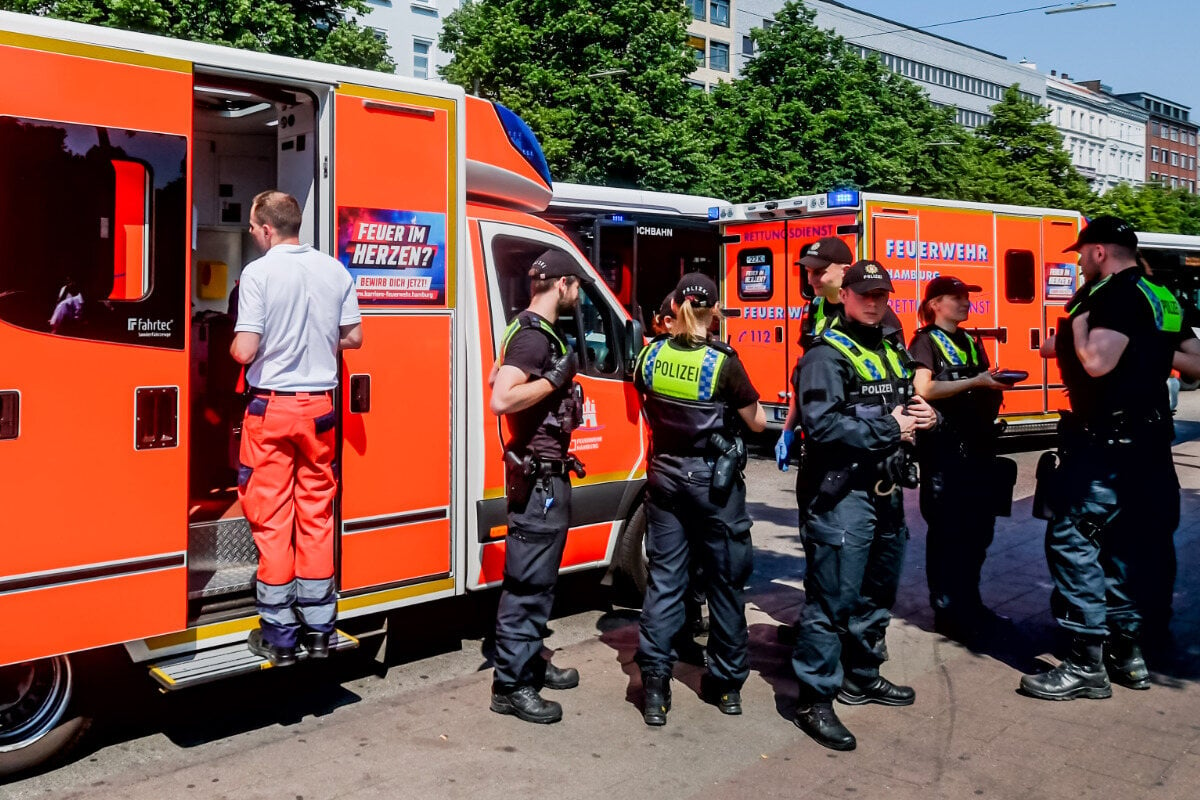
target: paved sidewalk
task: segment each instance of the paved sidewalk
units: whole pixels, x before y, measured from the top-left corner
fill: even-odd
[[[779,474],[768,460],[751,464],[751,510],[755,519],[756,569],[750,593],[752,675],[744,693],[745,716],[725,717],[698,699],[700,670],[682,664],[676,672],[674,708],[664,729],[650,729],[640,721],[640,680],[631,660],[636,643],[636,611],[596,612],[595,637],[565,645],[555,661],[581,668],[580,688],[553,695],[565,705],[565,720],[555,726],[531,726],[487,711],[490,671],[475,672],[380,699],[337,706],[323,699],[297,718],[218,736],[195,744],[155,743],[136,769],[78,781],[56,795],[38,787],[37,778],[22,783],[16,796],[159,798],[380,798],[425,797],[511,800],[515,798],[835,798],[1055,798],[1198,798],[1200,790],[1200,604],[1200,424],[1183,422],[1175,457],[1184,488],[1174,656],[1151,664],[1156,685],[1143,693],[1115,687],[1112,700],[1052,703],[1017,695],[1018,678],[1056,645],[1048,607],[1049,581],[1041,545],[1044,524],[1029,517],[1033,454],[1021,454],[1022,479],[1012,517],[1001,521],[984,572],[984,600],[1018,622],[1012,636],[976,653],[933,633],[925,586],[922,524],[912,496],[908,497],[912,538],[884,673],[917,689],[917,703],[909,708],[839,707],[843,719],[860,739],[854,753],[835,753],[816,746],[790,724],[796,689],[779,626],[793,623],[804,598],[798,577],[804,563],[794,532],[793,473]],[[316,684],[299,673],[257,676],[255,703],[268,707],[285,693]],[[261,708],[243,706],[210,713],[260,715]],[[91,757],[102,765],[109,749]]]

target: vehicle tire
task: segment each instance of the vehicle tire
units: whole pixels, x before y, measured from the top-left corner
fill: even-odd
[[[1180,389],[1183,391],[1193,391],[1200,387],[1200,379],[1196,379],[1180,376],[1179,379]]]
[[[28,771],[63,757],[83,738],[91,723],[90,715],[81,711],[76,677],[73,673],[71,660],[66,656],[55,657],[0,667],[0,780]]]
[[[645,592],[648,578],[648,567],[645,549],[645,537],[647,529],[647,517],[645,503],[640,503],[622,530],[621,537],[617,545],[616,562],[617,570],[627,585],[621,595],[629,600],[629,605],[639,608]]]

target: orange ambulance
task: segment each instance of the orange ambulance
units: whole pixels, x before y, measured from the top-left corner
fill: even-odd
[[[749,204],[723,205],[710,209],[710,218],[724,234],[724,302],[727,338],[739,353],[768,408],[768,419],[779,425],[786,418],[792,368],[800,354],[798,342],[804,306],[808,303],[804,269],[796,263],[805,246],[824,236],[840,236],[860,258],[873,258],[889,269],[896,291],[889,302],[904,324],[906,341],[919,324],[917,311],[927,282],[944,273],[985,288],[973,297],[968,327],[983,335],[990,362],[1003,368],[1029,371],[1029,378],[1006,392],[1001,415],[1011,433],[1051,430],[1058,410],[1067,406],[1056,361],[1039,358],[1040,342],[1055,329],[1078,282],[1076,258],[1062,251],[1074,241],[1082,220],[1075,211],[974,203],[840,190],[831,192]]]
[[[297,196],[305,213],[301,239],[340,259],[355,278],[363,319],[365,347],[346,354],[338,400],[340,492],[337,500],[339,629],[334,647],[354,646],[357,634],[378,630],[381,613],[499,583],[506,536],[501,424],[489,411],[488,378],[507,322],[528,303],[528,264],[544,250],[555,247],[586,263],[576,247],[553,225],[535,216],[551,199],[551,179],[536,138],[518,117],[455,86],[15,14],[0,16],[0,140],[0,493],[4,515],[0,555],[0,776],[34,766],[67,747],[88,723],[79,688],[93,678],[83,651],[115,645],[169,691],[266,666],[244,646],[257,622],[253,606],[254,545],[236,496],[237,368],[228,354],[239,270],[256,255],[246,229],[253,195],[273,186]],[[572,445],[589,472],[577,485],[563,569],[610,565],[623,537],[640,544],[646,437],[630,378],[644,336],[603,282],[584,288],[578,313],[561,322],[580,358],[586,418]]]

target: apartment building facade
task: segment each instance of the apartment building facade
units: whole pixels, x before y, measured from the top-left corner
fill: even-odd
[[[437,45],[444,18],[459,6],[459,0],[367,0],[370,11],[361,22],[382,36],[386,35],[389,45],[389,53],[396,64],[396,74],[417,78],[440,79],[438,68],[447,65],[451,56],[439,50]]]
[[[1063,136],[1063,146],[1070,153],[1076,169],[1089,180],[1096,191],[1105,192],[1121,182],[1140,186],[1146,179],[1146,135],[1148,116],[1146,110],[1113,96],[1110,88],[1098,81],[1073,82],[1067,75],[1058,76],[1055,70],[1047,78],[1047,107],[1050,112],[1050,120]]]
[[[1197,140],[1198,126],[1190,120],[1190,107],[1147,92],[1135,92],[1117,95],[1122,99],[1145,110],[1148,115],[1148,120],[1145,147],[1149,154],[1146,164],[1146,181],[1173,189],[1183,189],[1193,193],[1198,193],[1197,159],[1198,153]]]

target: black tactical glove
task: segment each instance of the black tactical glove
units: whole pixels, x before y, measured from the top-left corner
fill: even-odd
[[[559,389],[573,380],[577,372],[577,361],[575,352],[569,352],[553,359],[550,368],[541,376],[550,382],[555,389]]]

